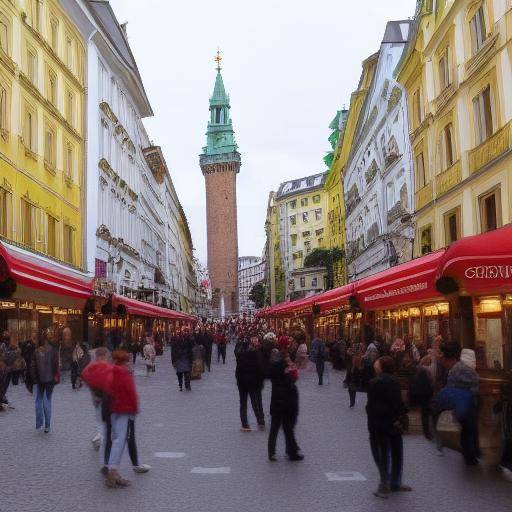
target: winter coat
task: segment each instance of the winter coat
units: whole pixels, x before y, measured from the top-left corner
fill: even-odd
[[[239,352],[237,359],[236,376],[237,384],[239,388],[250,392],[262,389],[264,377],[264,370],[261,356],[258,351],[250,349]]]
[[[451,368],[448,374],[447,381],[447,387],[460,388],[469,390],[476,395],[479,393],[480,377],[476,371],[461,361],[460,361]]]
[[[310,360],[316,364],[323,363],[325,360],[326,348],[324,342],[319,339],[314,339],[311,346],[310,356]]]
[[[432,382],[430,373],[428,368],[424,366],[418,366],[414,374],[411,378],[409,384],[409,392],[411,403],[416,404],[422,404],[429,401],[432,397],[434,392],[434,387]]]
[[[39,349],[35,350],[31,365],[31,378],[33,383],[38,384],[45,384],[56,383],[59,372],[59,368],[58,353],[56,349],[49,345],[48,345],[45,350]]]
[[[193,355],[192,350],[192,342],[188,338],[184,338],[179,341],[174,343],[171,348],[171,358],[173,366],[176,372],[190,372],[192,368]]]
[[[400,383],[396,377],[388,374],[382,374],[371,380],[368,387],[368,398],[366,408],[368,419],[368,427],[369,431],[379,430],[391,433],[394,431],[395,425],[407,411],[405,406],[402,401]]]
[[[271,366],[269,372],[272,384],[272,389],[270,411],[271,416],[285,416],[296,420],[299,410],[299,399],[298,390],[295,384],[293,375],[285,372],[287,365],[286,361],[280,360]]]
[[[466,419],[473,418],[476,410],[476,403],[473,393],[467,389],[444,387],[436,396],[434,409],[436,414],[440,414],[442,411],[449,410],[454,410],[456,418],[459,422],[464,422]]]
[[[112,369],[112,382],[109,394],[110,398],[109,403],[109,408],[112,413],[125,414],[137,414],[139,410],[138,397],[133,376],[126,367],[114,365]]]

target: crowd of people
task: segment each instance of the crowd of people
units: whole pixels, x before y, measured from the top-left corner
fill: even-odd
[[[437,449],[442,452],[442,424],[447,421],[459,425],[461,450],[466,464],[476,465],[480,456],[478,424],[479,379],[474,351],[436,337],[428,348],[416,345],[411,337],[397,338],[391,342],[367,328],[361,341],[308,339],[303,328],[295,327],[286,332],[272,332],[264,320],[244,317],[220,322],[200,322],[193,328],[183,328],[165,336],[147,329],[136,343],[123,341],[93,349],[75,340],[69,327],[62,328],[57,342],[50,330],[32,334],[30,340],[17,344],[5,330],[0,339],[0,409],[12,406],[7,397],[9,386],[23,383],[34,396],[36,429],[50,433],[53,390],[58,383],[69,382],[73,389],[79,389],[84,381],[90,389],[96,417],[97,431],[92,440],[94,447],[100,451],[100,467],[108,487],[126,487],[131,483],[118,473],[121,459],[126,446],[135,472],[146,473],[151,467],[139,462],[135,432],[136,417],[139,407],[133,368],[139,354],[143,359],[148,379],[156,370],[157,356],[164,354],[164,344],[169,345],[172,365],[176,373],[179,391],[191,391],[193,382],[212,370],[212,357],[220,365],[226,364],[227,345],[232,344],[236,363],[235,378],[239,393],[240,430],[246,434],[252,431],[248,414],[248,404],[250,400],[258,431],[266,431],[267,423],[262,392],[266,382],[271,384],[270,417],[267,445],[268,461],[277,462],[276,441],[281,428],[285,437],[287,458],[293,462],[305,459],[294,434],[299,414],[299,392],[296,383],[302,371],[316,372],[319,386],[323,386],[328,378],[328,368],[344,370],[344,385],[348,391],[350,408],[355,406],[357,393],[367,393],[366,411],[371,452],[380,474],[380,483],[374,494],[385,499],[393,492],[411,491],[402,481],[403,457],[403,434],[408,431],[410,407],[421,411],[423,433],[427,439],[436,441]],[[512,471],[512,453],[511,428],[505,423],[505,445],[502,468]],[[511,419],[511,408],[508,401],[501,401],[495,411]]]

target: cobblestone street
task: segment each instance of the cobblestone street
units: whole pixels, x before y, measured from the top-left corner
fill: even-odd
[[[280,437],[278,449],[279,463],[268,463],[266,456],[266,434],[259,432],[244,434],[239,431],[238,395],[234,379],[233,354],[230,350],[226,366],[213,365],[211,373],[192,383],[192,393],[179,393],[168,351],[159,358],[156,375],[146,379],[142,363],[137,362],[136,371],[142,411],[137,419],[137,437],[141,462],[150,464],[153,470],[145,475],[133,475],[128,464],[128,453],[124,455],[122,471],[134,484],[126,490],[105,488],[99,471],[98,454],[91,447],[90,439],[94,432],[94,414],[88,389],[72,391],[69,383],[58,385],[54,395],[53,429],[48,435],[34,431],[33,400],[22,385],[10,389],[8,396],[16,409],[0,414],[2,441],[0,445],[1,475],[0,510],[4,512],[133,511],[202,511],[211,510],[259,512],[268,511],[334,511],[355,512],[400,510],[429,511],[441,506],[444,512],[499,512],[509,510],[512,487],[495,473],[464,466],[459,455],[448,450],[443,458],[437,456],[433,446],[419,436],[407,436],[405,442],[405,482],[415,487],[413,493],[393,496],[388,500],[380,500],[372,495],[377,483],[377,471],[371,459],[367,438],[363,395],[353,410],[349,410],[347,393],[343,388],[341,374],[330,371],[330,383],[320,389],[311,373],[302,374],[300,381],[301,407],[297,435],[306,458],[303,463],[289,463],[284,456],[284,442]],[[268,411],[270,387],[267,383],[264,398],[265,410]]]

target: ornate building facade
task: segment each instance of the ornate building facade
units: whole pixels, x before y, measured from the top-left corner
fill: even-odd
[[[411,21],[388,22],[375,65],[372,81],[360,113],[350,151],[343,175],[346,223],[346,257],[348,278],[353,281],[411,259],[414,230],[403,218],[410,219],[413,209],[411,152],[408,133],[407,103],[404,87],[394,79],[393,74],[407,43]]]
[[[230,101],[223,82],[220,65],[220,55],[217,59],[218,65],[214,90],[210,100],[210,117],[207,130],[207,143],[200,158],[200,166],[205,179],[206,192],[207,224],[208,267],[212,289],[212,306],[218,313],[235,314],[238,310],[238,246],[237,221],[236,176],[241,166],[241,158],[235,141],[232,123],[230,116]]]
[[[239,258],[238,270],[239,292],[239,313],[252,313],[257,309],[254,303],[250,298],[250,294],[253,287],[256,283],[261,282],[265,280],[266,261],[260,257],[249,256]]]

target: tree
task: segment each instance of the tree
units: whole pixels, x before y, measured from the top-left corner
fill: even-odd
[[[327,276],[327,290],[334,288],[334,265],[343,259],[344,254],[342,250],[338,248],[332,248],[328,249],[320,248],[316,248],[306,256],[304,263],[304,267],[322,267],[326,268]]]
[[[255,304],[257,308],[262,308],[265,304],[266,288],[265,283],[263,280],[254,284],[249,294],[249,299]]]

